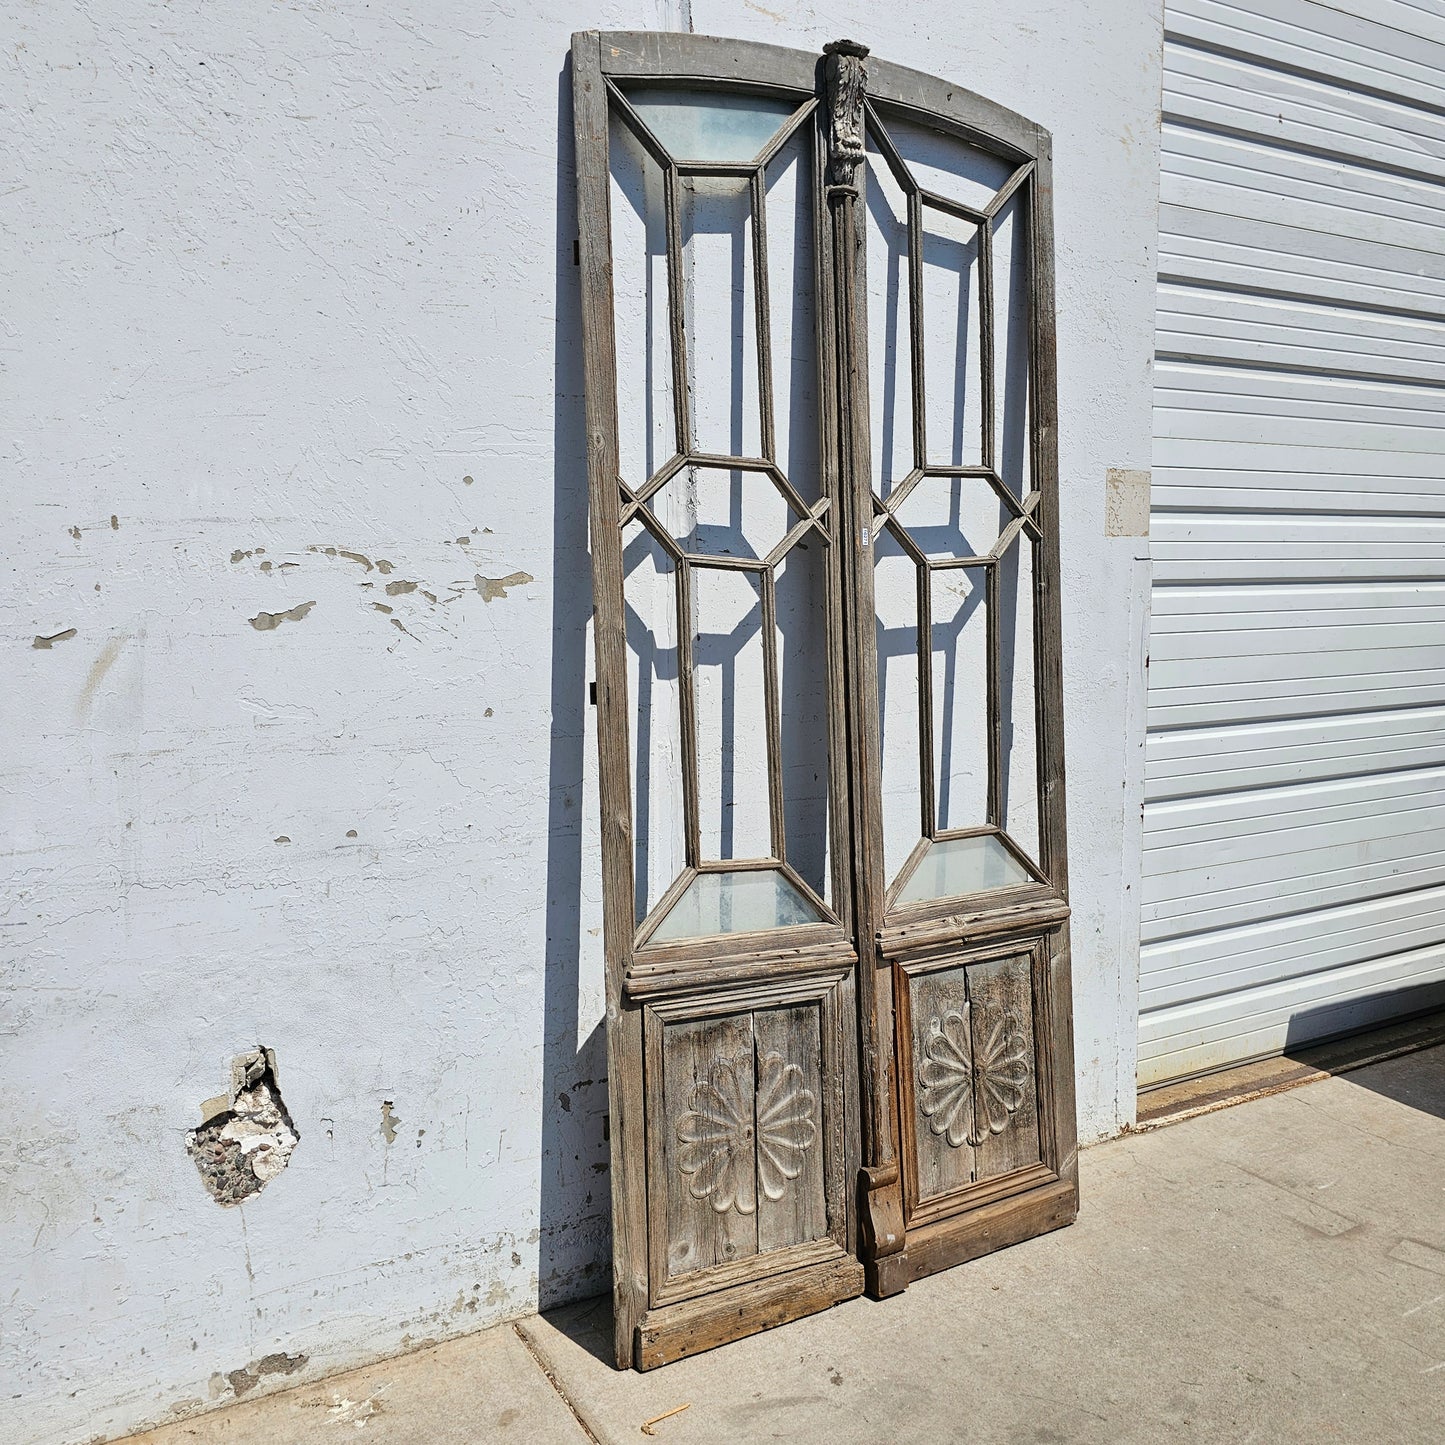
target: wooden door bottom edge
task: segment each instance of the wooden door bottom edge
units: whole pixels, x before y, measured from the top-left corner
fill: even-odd
[[[867,1292],[877,1299],[901,1292],[911,1282],[1073,1223],[1078,1211],[1078,1188],[1074,1178],[1057,1178],[1046,1184],[964,1214],[910,1230],[903,1251],[868,1263]]]
[[[635,1330],[634,1362],[637,1369],[646,1371],[815,1313],[864,1293],[864,1267],[850,1254],[826,1263],[739,1285],[690,1300],[648,1309]]]

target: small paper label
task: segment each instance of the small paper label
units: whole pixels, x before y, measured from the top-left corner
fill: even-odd
[[[861,547],[866,550],[870,546],[871,536],[870,527],[862,526],[860,534]]]

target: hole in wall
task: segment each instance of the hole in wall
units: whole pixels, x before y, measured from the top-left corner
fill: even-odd
[[[232,1206],[255,1196],[285,1169],[300,1136],[284,1104],[277,1079],[274,1051],[259,1045],[255,1049],[232,1059],[230,1092],[202,1104],[202,1125],[187,1134],[187,1149],[209,1194],[222,1206]]]

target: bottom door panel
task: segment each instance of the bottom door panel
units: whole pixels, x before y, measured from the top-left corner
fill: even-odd
[[[845,1079],[853,1015],[853,970],[652,1001],[644,1009],[644,1066],[647,1107],[649,1307],[636,1335],[636,1364],[644,1369],[860,1294],[864,1272],[848,1250]]]
[[[888,1293],[921,1275],[1072,1221],[1077,1207],[1071,1128],[1065,1141],[1057,1130],[1055,976],[1062,950],[1061,932],[894,960],[898,1086],[906,1236],[902,1253],[877,1261],[880,1293]]]

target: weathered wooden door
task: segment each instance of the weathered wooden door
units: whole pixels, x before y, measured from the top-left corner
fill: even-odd
[[[1044,138],[1030,125],[956,91],[889,66],[865,76],[863,48],[840,42],[827,57],[697,36],[588,32],[573,41],[593,568],[608,1005],[617,1362],[645,1368],[812,1311],[862,1291],[892,1292],[917,1273],[1072,1217],[1072,1138],[1052,514],[1053,463]],[[907,690],[890,686],[895,640],[885,551],[894,544],[914,570],[915,840],[901,866],[893,857],[900,777],[890,720]],[[983,238],[940,253],[957,303],[950,417],[936,456],[926,407],[930,244],[925,207]],[[1006,158],[982,203],[911,179],[911,129],[939,144]],[[956,700],[987,715],[977,752],[957,761],[952,733],[937,766],[936,698],[952,719]],[[944,520],[969,540],[935,565],[929,522],[911,513],[936,485],[957,495]],[[982,692],[938,672],[937,638],[965,635],[984,666]],[[938,800],[981,769],[987,784],[977,820]],[[903,230],[874,243],[890,185],[903,188]],[[1027,298],[998,332],[996,274]],[[1015,784],[1010,761],[1026,735],[1036,776]],[[891,471],[897,426],[915,444],[906,473]],[[980,499],[997,514],[985,548],[971,530]],[[957,458],[966,417],[979,455]],[[960,599],[945,618],[934,582]],[[1034,832],[1013,824],[1036,799]]]
[[[892,1048],[871,1074],[873,1128],[866,1142],[870,1291],[893,1294],[913,1278],[1072,1221],[1078,1207],[1065,838],[1049,136],[1032,123],[943,81],[869,59],[860,131],[867,181],[844,240],[856,380],[844,406],[846,465],[855,504],[848,645],[860,661],[851,703],[862,756],[854,802],[861,875],[855,913],[861,952],[874,965],[873,1023]]]

